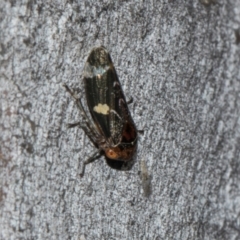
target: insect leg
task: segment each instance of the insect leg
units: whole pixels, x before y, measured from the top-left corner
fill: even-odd
[[[136,131],[140,134],[144,134],[144,130],[138,130]]]
[[[68,128],[72,128],[78,126],[83,129],[83,130],[88,137],[94,145],[94,146],[98,147],[96,144],[96,138],[95,140],[96,136],[94,135],[93,135],[88,126],[84,126],[81,122],[76,122],[78,123],[68,123],[67,126]]]
[[[81,122],[76,122],[78,123],[68,123],[67,126],[68,128],[72,128],[78,126],[82,127],[81,126]]]
[[[90,157],[85,161],[83,163],[82,169],[80,175],[80,177],[83,177],[84,175],[86,165],[93,162],[99,158],[100,158],[102,154],[98,151],[96,152]]]
[[[82,105],[81,100],[78,96],[77,98],[77,94],[76,96],[73,91],[65,84],[62,85],[65,87],[67,92],[75,99],[76,103],[80,110],[81,114],[83,118],[86,122],[90,122],[90,120],[87,115]]]
[[[132,104],[133,102],[133,97],[131,95],[131,97],[127,102],[127,104]]]
[[[66,88],[66,90],[75,100],[78,107],[79,108],[83,119],[86,124],[89,131],[87,131],[92,133],[90,135],[94,136],[98,136],[99,134],[96,128],[92,123],[89,118],[84,109],[80,98],[78,98],[70,88],[65,84],[62,85]],[[78,125],[82,128],[83,128],[81,123],[72,123],[74,124],[69,124],[69,128],[74,127]],[[88,133],[87,135],[89,136]]]

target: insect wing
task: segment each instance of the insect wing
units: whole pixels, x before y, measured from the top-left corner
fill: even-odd
[[[122,133],[124,125],[124,118],[129,115],[128,110],[123,92],[110,56],[104,47],[100,47],[92,50],[85,65],[84,70],[84,77],[86,96],[89,109],[93,119],[100,133],[107,139],[111,138],[112,143],[116,145],[121,141],[122,137]]]

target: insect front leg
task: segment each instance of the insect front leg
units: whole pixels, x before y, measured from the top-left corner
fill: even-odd
[[[66,91],[70,93],[70,95],[74,98],[77,105],[79,109],[83,119],[84,125],[85,123],[88,129],[89,134],[86,135],[96,136],[95,137],[96,139],[98,135],[99,135],[97,130],[95,126],[93,125],[85,111],[82,104],[81,99],[82,98],[77,97],[77,95],[65,84],[62,85],[65,87]],[[76,126],[80,126],[82,129],[83,127],[81,122],[76,122],[78,123],[72,123],[68,124],[68,127],[71,128]],[[90,137],[89,137],[90,139],[92,138]],[[84,128],[83,130],[85,131]],[[85,128],[86,130],[86,127]]]
[[[79,99],[69,87],[65,84],[63,84],[63,85],[68,93],[76,100],[78,100]]]

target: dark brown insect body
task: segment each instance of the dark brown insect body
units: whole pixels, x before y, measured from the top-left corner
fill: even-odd
[[[76,102],[82,113],[84,122],[68,125],[71,127],[80,125],[93,143],[99,150],[83,164],[85,165],[99,157],[101,152],[103,152],[106,158],[108,163],[112,164],[112,161],[119,161],[121,164],[132,160],[137,148],[137,130],[130,114],[127,103],[110,56],[106,49],[103,47],[97,47],[92,50],[86,62],[83,73],[87,103],[91,117],[90,119],[84,109],[80,98],[75,97],[71,90],[65,85],[66,88],[76,100]],[[82,174],[83,176],[84,168]]]

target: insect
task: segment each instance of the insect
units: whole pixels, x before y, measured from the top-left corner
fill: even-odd
[[[86,100],[90,114],[84,109],[81,98],[78,98],[68,86],[64,85],[66,89],[72,96],[74,98],[82,116],[82,121],[68,125],[69,128],[77,126],[81,127],[86,134],[97,149],[83,164],[83,167],[80,176],[84,176],[85,166],[97,159],[102,155],[104,155],[109,166],[121,170],[124,164],[132,161],[137,148],[137,130],[130,114],[126,100],[109,52],[102,46],[93,49],[86,61],[83,72]]]

